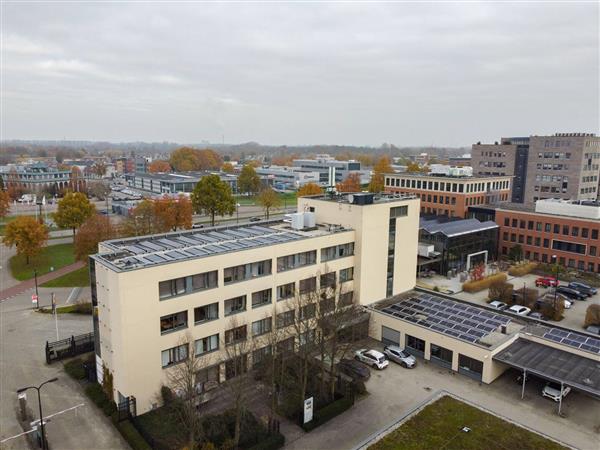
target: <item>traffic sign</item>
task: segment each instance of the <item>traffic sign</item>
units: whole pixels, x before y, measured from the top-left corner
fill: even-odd
[[[32,303],[35,305],[37,305],[38,301],[38,295],[34,294],[32,294],[31,299],[32,299]]]

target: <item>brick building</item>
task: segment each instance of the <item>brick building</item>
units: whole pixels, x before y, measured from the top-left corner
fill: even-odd
[[[522,246],[524,259],[546,263],[551,263],[553,254],[557,256],[558,263],[562,266],[590,272],[600,272],[600,203],[558,200],[542,200],[536,202],[535,208],[519,204],[509,204],[499,205],[495,210],[495,221],[500,226],[499,243],[499,255],[508,255],[512,247],[518,244]]]
[[[459,177],[451,176],[439,176],[428,174],[404,173],[386,174],[384,182],[385,192],[413,194],[421,199],[421,214],[434,215],[442,215],[450,217],[466,218],[469,207],[511,201],[512,176],[482,177],[463,176]]]

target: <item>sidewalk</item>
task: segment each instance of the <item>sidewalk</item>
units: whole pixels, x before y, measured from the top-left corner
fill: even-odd
[[[38,281],[38,286],[46,282],[60,277],[66,274],[76,270],[84,266],[83,262],[79,261],[43,275],[37,277]],[[31,289],[35,288],[35,279],[30,279],[2,291],[0,291],[0,301],[8,299]]]

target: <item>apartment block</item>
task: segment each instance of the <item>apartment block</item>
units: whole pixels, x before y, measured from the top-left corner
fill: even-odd
[[[474,175],[514,175],[512,202],[532,205],[537,199],[557,198],[577,200],[597,200],[600,169],[600,138],[593,134],[577,133],[558,133],[552,136],[537,136],[502,138],[500,143],[490,144],[477,143],[472,146],[472,156]]]
[[[96,344],[97,373],[101,381],[105,369],[112,374],[115,402],[132,395],[136,398],[138,414],[155,407],[160,386],[168,383],[168,373],[193,352],[202,360],[202,368],[197,377],[197,388],[200,392],[233,376],[232,365],[241,364],[248,368],[264,354],[274,350],[260,338],[275,327],[289,328],[300,317],[337,303],[339,307],[365,305],[414,288],[418,240],[419,200],[413,196],[356,194],[347,196],[325,196],[305,197],[298,200],[298,212],[284,221],[277,220],[233,226],[226,226],[107,241],[100,244],[99,253],[89,258]],[[224,350],[229,344],[254,339],[258,348],[238,361],[226,360]],[[334,284],[339,287],[333,297],[320,299],[305,308],[297,308],[297,300]],[[300,344],[307,336],[290,336],[285,342],[291,349]],[[396,257],[396,249],[402,249],[402,257]]]
[[[384,184],[385,192],[392,193],[398,193],[416,195],[421,201],[421,213],[429,215],[442,215],[450,217],[466,218],[469,207],[509,201],[511,197],[512,176],[491,176],[487,177],[463,176],[440,176],[428,174],[405,173],[385,174]]]

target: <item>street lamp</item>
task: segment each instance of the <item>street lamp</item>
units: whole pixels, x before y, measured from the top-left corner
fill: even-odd
[[[557,255],[551,255],[551,260],[554,266],[555,270],[555,274],[554,293],[554,309],[556,312],[557,304],[557,294],[558,280],[559,266],[557,262]]]
[[[236,203],[236,224],[239,224],[239,210],[240,204],[238,203]]]
[[[18,389],[16,392],[19,394],[27,390],[32,389],[36,389],[38,394],[38,398],[40,419],[41,432],[42,448],[44,450],[47,448],[47,444],[45,436],[45,431],[43,417],[41,401],[40,391],[42,387],[46,384],[57,381],[59,379],[55,377],[42,383],[38,386],[30,386]]]
[[[34,269],[34,270],[35,290],[37,302],[38,310],[40,307],[39,295],[38,291],[37,272],[37,271],[38,270]]]

